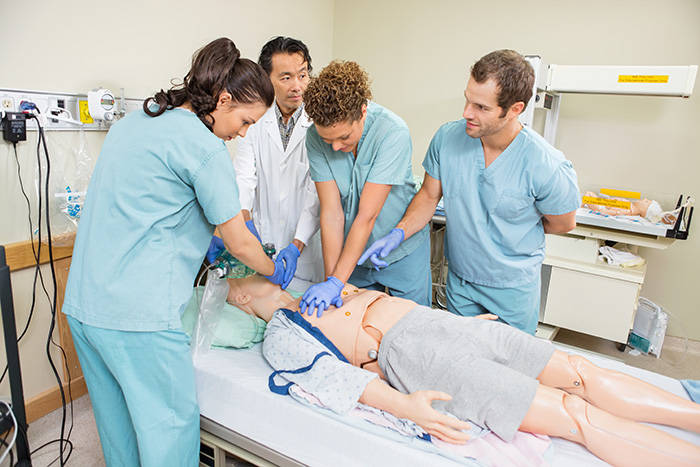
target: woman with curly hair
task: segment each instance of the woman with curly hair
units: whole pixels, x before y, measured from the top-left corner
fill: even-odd
[[[421,305],[430,306],[430,246],[427,226],[383,258],[386,268],[373,270],[370,260],[358,265],[358,260],[367,246],[390,233],[416,193],[411,164],[412,146],[408,127],[402,119],[387,109],[372,101],[369,75],[357,63],[350,61],[333,61],[310,82],[304,94],[305,109],[315,125],[308,130],[306,142],[311,174],[316,186],[320,202],[321,235],[326,281],[310,287],[302,297],[301,311],[320,316],[330,306],[342,306],[341,292],[345,283],[349,281],[359,287],[383,291],[387,288],[391,295],[413,300]],[[403,232],[395,228],[393,233],[400,243],[403,239]]]
[[[192,287],[216,225],[228,250],[245,263],[281,285],[284,267],[270,260],[243,221],[233,166],[224,141],[244,135],[248,127],[261,117],[273,102],[274,90],[267,75],[258,64],[242,58],[232,40],[222,37],[205,46],[194,56],[191,68],[181,83],[146,100],[142,110],[130,113],[111,128],[103,144],[92,178],[76,239],[63,309],[67,317],[91,399],[107,466],[197,466],[199,442],[199,412],[195,391],[194,373],[187,335],[182,331],[180,317],[192,293]]]

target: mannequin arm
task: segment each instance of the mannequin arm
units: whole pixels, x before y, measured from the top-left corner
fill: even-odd
[[[365,388],[359,400],[360,402],[388,412],[400,418],[410,419],[427,431],[430,435],[449,443],[456,444],[463,444],[469,440],[469,435],[459,430],[471,429],[468,423],[441,413],[431,407],[432,400],[452,400],[448,394],[438,391],[418,391],[407,395],[400,392],[378,379],[373,379]]]

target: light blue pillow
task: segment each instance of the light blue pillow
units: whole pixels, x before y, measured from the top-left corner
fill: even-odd
[[[246,349],[263,340],[266,324],[264,320],[248,314],[242,310],[226,302],[221,318],[215,331],[212,347],[225,347]],[[197,293],[193,294],[181,317],[183,330],[191,337],[199,314],[199,307],[197,301]],[[204,287],[200,285],[198,293],[201,301],[204,291]]]

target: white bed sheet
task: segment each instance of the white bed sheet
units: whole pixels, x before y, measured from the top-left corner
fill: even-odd
[[[404,444],[394,440],[400,437],[391,432],[385,437],[357,428],[356,424],[344,424],[335,416],[327,416],[302,404],[291,397],[274,394],[268,388],[268,378],[272,371],[261,353],[261,343],[248,350],[212,349],[195,362],[197,394],[202,416],[300,463],[312,466],[334,465],[353,466],[381,465],[386,466],[445,466],[470,465],[467,459],[463,463],[410,446],[424,441],[406,439]],[[610,465],[599,459],[582,446],[562,439],[552,438],[554,448],[546,454],[554,467],[598,467]],[[675,394],[687,398],[686,392],[677,380],[626,365],[621,362],[591,354],[577,351],[601,367],[617,370],[647,381]],[[700,435],[669,427],[656,427],[700,446]],[[294,278],[289,289],[304,292],[311,283]],[[559,348],[565,352],[575,352],[570,348]]]
[[[261,343],[248,350],[213,349],[195,362],[197,392],[201,415],[303,464],[314,466],[332,465],[355,466],[379,465],[388,466],[407,466],[416,465],[449,466],[462,465],[441,456],[408,447],[397,442],[357,428],[320,413],[287,396],[282,396],[272,393],[268,388],[268,378],[272,370],[261,355]]]
[[[198,399],[203,416],[303,464],[314,466],[328,465],[361,466],[373,465],[396,466],[451,466],[462,465],[446,457],[429,453],[341,422],[303,405],[288,396],[280,396],[269,391],[267,384],[271,369],[262,356],[260,343],[250,350],[232,350],[212,349],[195,363]],[[608,465],[577,444],[552,437],[554,448],[548,457],[554,466],[604,466]],[[598,365],[627,373],[656,385],[686,398],[686,393],[678,381],[664,376],[628,366],[620,362],[583,353]],[[668,427],[658,427],[700,446],[700,435]],[[423,442],[415,440],[406,442]]]

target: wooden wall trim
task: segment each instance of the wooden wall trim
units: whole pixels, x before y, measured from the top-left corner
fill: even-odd
[[[6,262],[12,272],[37,265],[32,246],[33,244],[36,251],[39,244],[38,240],[34,239],[5,245]],[[75,232],[66,235],[52,237],[52,242],[58,243],[62,245],[70,245],[68,246],[53,246],[52,250],[54,261],[72,256],[74,240],[75,242]],[[43,243],[41,248],[40,264],[48,263],[49,259],[49,253],[48,244]]]
[[[53,261],[57,279],[57,308],[56,318],[60,341],[61,346],[64,350],[66,358],[66,364],[63,368],[63,380],[65,381],[79,377],[83,374],[81,369],[69,326],[66,319],[66,315],[61,311],[65,295],[65,291],[72,257],[68,257]],[[69,367],[68,373],[65,366]]]
[[[25,404],[27,419],[27,423],[30,424],[45,415],[61,407],[62,405],[62,400],[59,387],[57,386],[27,400]],[[86,394],[87,394],[87,387],[83,376],[72,379],[69,392],[68,382],[63,384],[64,395],[67,404]]]

